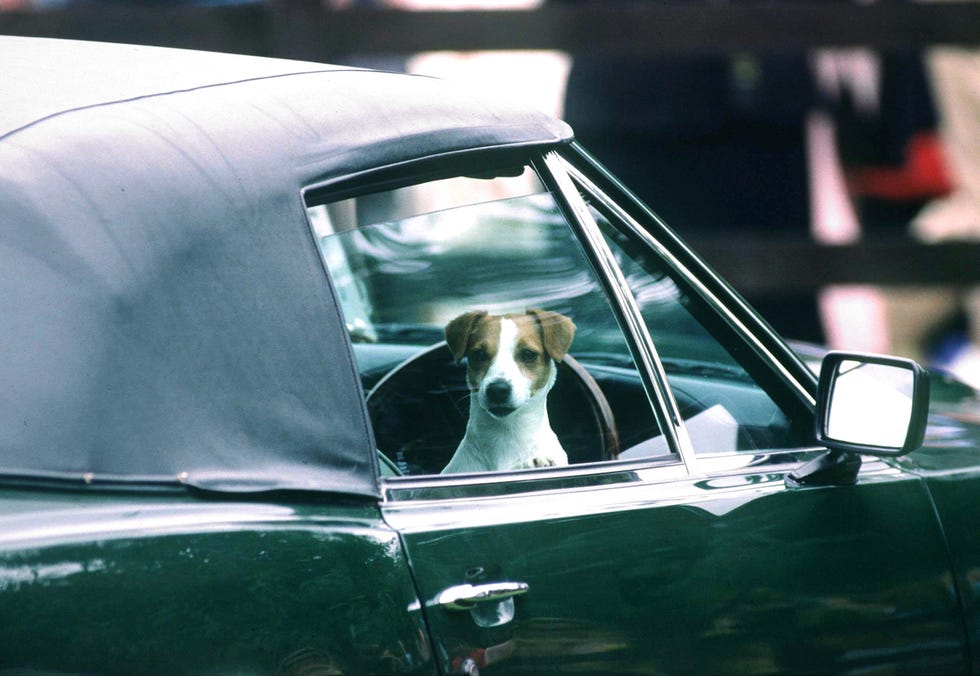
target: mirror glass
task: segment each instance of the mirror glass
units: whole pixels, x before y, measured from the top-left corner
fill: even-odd
[[[911,421],[915,376],[912,370],[899,365],[888,365],[846,360],[840,363],[835,375],[826,428],[827,436],[835,440],[850,443],[900,449],[905,445]]]

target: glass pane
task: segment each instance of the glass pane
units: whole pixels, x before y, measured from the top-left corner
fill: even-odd
[[[511,379],[506,406],[496,406],[497,430],[518,429],[525,411],[523,399],[543,391],[547,401],[546,426],[552,428],[569,463],[600,461],[616,457],[618,436],[626,443],[660,437],[652,410],[606,296],[551,194],[542,189],[532,171],[522,175],[488,180],[462,179],[421,185],[310,208],[310,217],[327,267],[340,298],[368,401],[379,448],[403,474],[437,474],[446,467],[468,429],[470,389],[485,399],[487,390],[476,371],[491,371],[488,358],[464,349],[457,365],[451,347],[443,344],[448,324],[478,310],[494,317],[512,314],[513,335],[496,328],[496,348],[511,340],[510,369],[497,369]],[[508,447],[493,455],[485,469],[521,469],[536,458],[548,457],[540,435],[514,434]],[[547,365],[555,349],[556,327],[568,326],[561,317],[575,324],[568,352],[560,355],[553,389],[548,393]],[[665,444],[654,441],[654,454],[667,454]],[[467,341],[476,341],[476,327],[467,327]],[[540,352],[540,363],[526,351],[529,346]],[[487,368],[475,368],[474,359],[485,359]]]
[[[668,380],[698,455],[795,447],[809,442],[809,419],[793,420],[772,394],[775,388],[763,386],[758,376],[768,371],[755,355],[704,301],[679,284],[657,254],[646,244],[626,231],[615,228],[600,210],[592,207],[593,214],[624,272],[664,366]]]

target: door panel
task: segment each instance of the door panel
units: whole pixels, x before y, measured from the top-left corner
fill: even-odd
[[[947,571],[945,551],[922,483],[879,463],[870,463],[857,486],[802,489],[784,488],[785,466],[769,470],[750,469],[707,479],[659,482],[639,476],[630,485],[469,501],[389,504],[385,518],[403,534],[443,669],[451,672],[469,658],[485,673],[548,673],[838,673],[862,671],[961,673],[965,663],[955,598]],[[481,628],[474,613],[438,606],[439,592],[468,580],[468,574],[489,581],[525,582],[530,590],[512,599],[514,619],[499,626]],[[497,608],[492,601],[479,612],[492,614]]]

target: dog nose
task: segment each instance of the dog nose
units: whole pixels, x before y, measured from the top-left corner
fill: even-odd
[[[502,404],[508,402],[511,396],[512,389],[510,383],[505,380],[495,380],[487,385],[486,390],[486,397],[488,401],[493,404]]]

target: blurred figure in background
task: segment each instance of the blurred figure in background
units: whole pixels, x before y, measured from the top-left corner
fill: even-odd
[[[834,50],[839,60],[852,60],[851,79],[846,85],[837,87],[833,104],[837,129],[838,147],[847,176],[848,189],[855,203],[859,219],[867,235],[905,236],[907,226],[919,210],[931,200],[948,194],[951,188],[945,155],[937,129],[937,115],[922,53],[911,51],[877,54],[866,49]]]
[[[812,58],[821,105],[811,116],[809,128],[811,194],[819,196],[814,202],[812,225],[815,239],[825,245],[853,244],[864,238],[904,238],[910,219],[928,200],[949,191],[949,181],[938,138],[933,104],[920,53],[910,52],[879,54],[867,48],[817,49]],[[819,298],[830,347],[880,352],[897,352],[921,358],[922,335],[937,318],[934,290],[881,288],[868,285],[833,285],[820,290]]]
[[[927,62],[940,119],[940,130],[952,175],[953,190],[950,194],[927,205],[915,219],[912,228],[914,235],[926,242],[951,241],[980,241],[980,48],[937,48],[930,51]],[[937,331],[930,348],[933,360],[976,388],[980,389],[980,286],[964,290],[955,315]]]

